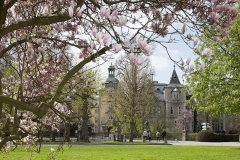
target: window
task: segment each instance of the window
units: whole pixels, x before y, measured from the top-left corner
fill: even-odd
[[[95,118],[95,123],[98,123],[98,118]]]
[[[113,97],[113,93],[111,89],[109,92],[109,97],[112,98]]]
[[[95,111],[95,114],[98,114],[99,110],[97,108]]]
[[[98,127],[95,127],[95,132],[98,132]]]
[[[220,126],[220,130],[223,131],[224,130],[223,127],[223,123],[221,123]]]
[[[177,122],[175,120],[175,128],[177,126]]]
[[[180,116],[181,112],[181,107],[179,107],[178,113]]]
[[[173,107],[171,107],[170,113],[173,114]]]

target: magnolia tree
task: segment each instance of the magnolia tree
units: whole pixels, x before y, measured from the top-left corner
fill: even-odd
[[[192,111],[191,110],[183,109],[182,111],[181,109],[180,115],[176,118],[177,126],[176,124],[176,129],[180,131],[184,130],[188,130],[192,125],[193,118],[192,113]]]
[[[1,0],[0,5],[0,56],[2,64],[0,90],[1,130],[0,149],[8,151],[12,142],[24,140],[28,144],[33,144],[38,138],[44,123],[54,123],[55,119],[48,117],[56,113],[56,119],[67,121],[78,116],[71,112],[68,101],[71,101],[71,94],[67,95],[64,88],[67,83],[72,83],[71,77],[77,75],[81,76],[81,70],[83,66],[91,61],[97,62],[101,58],[105,60],[107,53],[117,53],[121,51],[131,56],[132,63],[136,65],[141,65],[142,61],[141,56],[150,56],[153,52],[152,44],[155,43],[164,46],[170,58],[170,54],[164,44],[175,42],[173,35],[177,34],[193,49],[197,46],[198,40],[197,36],[203,29],[211,31],[211,38],[216,41],[220,40],[227,36],[229,26],[237,18],[237,10],[233,7],[235,0],[180,0],[161,1],[129,0],[125,1],[111,0],[51,0],[47,1],[41,0]],[[73,50],[78,54],[79,60],[74,66],[69,66],[71,54]],[[186,62],[182,60],[178,61],[178,65],[192,71],[194,66],[189,67],[190,58]],[[19,134],[19,132],[26,133],[25,138]],[[54,129],[54,124],[49,124]],[[205,52],[207,57],[209,52]]]

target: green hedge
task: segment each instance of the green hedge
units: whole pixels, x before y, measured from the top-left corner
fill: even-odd
[[[239,135],[237,134],[230,134],[218,133],[214,133],[210,131],[206,130],[201,130],[203,131],[199,131],[196,138],[197,138],[197,141],[204,142],[235,142],[239,141]]]

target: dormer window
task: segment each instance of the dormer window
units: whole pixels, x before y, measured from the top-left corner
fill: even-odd
[[[159,89],[161,88],[157,88],[157,91],[161,90]]]

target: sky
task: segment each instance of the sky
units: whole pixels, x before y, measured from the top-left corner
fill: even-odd
[[[154,81],[158,81],[160,83],[164,83],[168,84],[170,81],[174,67],[173,68],[174,64],[173,61],[171,61],[166,52],[164,48],[159,45],[158,45],[156,46],[155,46],[153,55],[149,57],[150,59],[155,72],[154,76],[153,74],[153,79]],[[181,58],[184,60],[188,59],[186,58],[191,58],[193,64],[193,62],[196,56],[194,56],[193,52],[184,42],[180,41],[179,42],[172,44],[170,44],[167,46],[172,58],[177,61]],[[107,78],[108,74],[108,68],[111,64],[111,62],[114,66],[115,61],[119,55],[120,54],[114,54],[114,59],[113,59],[108,62],[107,62],[100,66],[102,72],[105,72],[104,77]],[[184,73],[180,68],[176,66],[175,69],[179,78],[181,84],[182,83],[183,85],[183,80],[184,78],[182,76]]]

